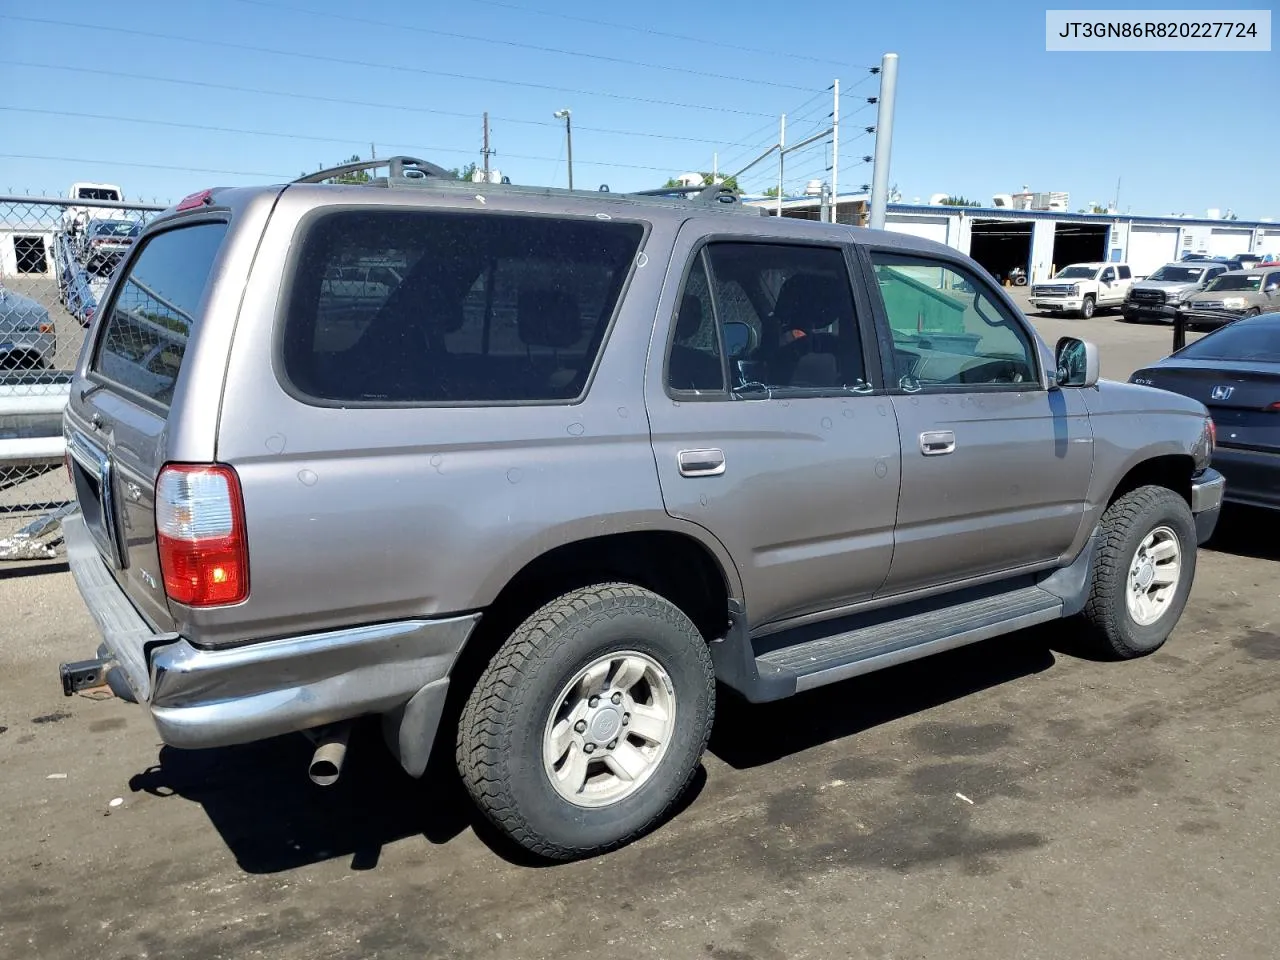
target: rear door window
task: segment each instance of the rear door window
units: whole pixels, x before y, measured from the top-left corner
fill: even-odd
[[[294,390],[308,398],[335,403],[456,403],[572,400],[583,392],[644,236],[642,225],[617,221],[431,211],[346,210],[321,214],[305,228],[286,303],[280,349],[283,374]]]
[[[90,370],[101,378],[162,405],[169,405],[185,353],[186,346],[210,277],[213,263],[228,228],[227,223],[204,223],[172,229],[148,238],[120,281],[103,325]]]

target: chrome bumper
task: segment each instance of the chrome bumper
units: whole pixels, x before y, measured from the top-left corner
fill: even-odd
[[[396,711],[431,683],[445,687],[452,664],[481,615],[474,614],[443,619],[402,621],[252,643],[228,649],[199,649],[178,634],[156,632],[139,614],[105,566],[81,518],[77,515],[63,521],[69,567],[110,652],[139,701],[148,705],[162,740],[171,746],[195,749],[249,742],[359,716]]]
[[[1225,486],[1225,478],[1217,471],[1211,468],[1205,470],[1197,477],[1193,479],[1191,491],[1191,511],[1196,514],[1211,510],[1217,509],[1222,505]]]

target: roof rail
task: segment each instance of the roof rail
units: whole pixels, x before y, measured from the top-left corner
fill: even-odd
[[[703,186],[689,186],[665,187],[639,191],[635,191],[633,195],[642,196],[669,197],[685,197],[693,202],[706,203],[735,204],[740,202],[737,194],[722,183]]]
[[[430,177],[453,179],[453,173],[435,164],[416,158],[405,156],[394,156],[387,158],[354,161],[349,163],[308,174],[294,180],[293,183],[321,183],[327,180],[353,173],[371,171],[383,167],[388,167],[388,179],[424,179]]]

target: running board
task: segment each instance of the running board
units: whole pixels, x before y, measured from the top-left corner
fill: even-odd
[[[775,649],[755,658],[759,677],[794,678],[797,692],[818,687],[1062,617],[1063,600],[1034,585],[933,610]]]

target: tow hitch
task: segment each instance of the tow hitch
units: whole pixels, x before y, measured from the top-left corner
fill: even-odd
[[[118,665],[113,659],[97,659],[59,664],[59,674],[62,684],[64,695],[68,697],[87,689],[106,686],[108,682],[107,676],[109,671]]]

